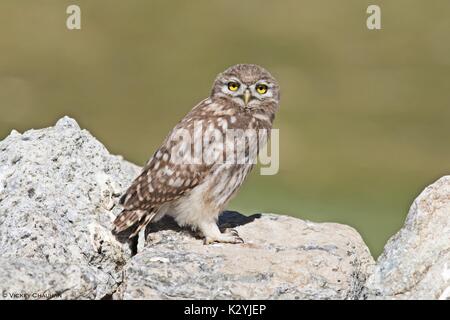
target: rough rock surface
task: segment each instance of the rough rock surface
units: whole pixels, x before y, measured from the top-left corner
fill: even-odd
[[[216,244],[205,246],[201,239],[197,239],[187,232],[182,232],[169,218],[153,227],[147,238],[147,245],[144,250],[134,257],[126,268],[124,282],[118,293],[117,298],[134,299],[186,299],[195,297],[197,299],[358,299],[373,262],[368,250],[358,233],[349,226],[331,223],[314,223],[286,216],[267,214],[247,217],[234,212],[225,212],[219,222],[222,227],[235,227],[245,244]]]
[[[412,205],[403,228],[388,241],[383,253],[378,260],[377,265],[367,283],[365,293],[366,298],[373,299],[450,299],[450,176],[445,176],[426,188],[417,198]]]
[[[166,220],[154,226],[145,249],[131,259],[130,246],[119,243],[110,233],[112,221],[121,209],[116,204],[117,198],[139,172],[139,168],[110,153],[85,130],[81,130],[73,119],[65,117],[52,128],[28,131],[22,135],[14,132],[0,143],[0,290],[5,298],[74,298],[97,299],[106,297],[129,298],[358,298],[373,261],[361,237],[351,227],[335,224],[317,224],[283,216],[267,215],[248,218],[236,213],[227,213],[222,220],[222,225],[235,225],[246,243],[241,245],[221,244],[206,246],[190,232],[178,228]]]
[[[65,117],[53,127],[39,130],[31,130],[21,134],[14,131],[0,143],[0,298],[9,299],[146,299],[202,298],[211,299],[434,299],[450,298],[450,176],[444,177],[424,190],[412,206],[404,227],[388,243],[383,254],[375,264],[359,234],[352,227],[331,223],[314,223],[286,216],[264,214],[247,217],[234,212],[226,212],[219,221],[221,228],[234,227],[245,241],[245,244],[217,244],[205,246],[199,238],[187,230],[181,230],[168,217],[147,229],[147,245],[134,257],[129,246],[118,241],[111,234],[112,221],[121,209],[117,204],[119,196],[141,169],[108,152],[105,147],[86,131],[80,129],[75,120]]]
[[[106,148],[86,131],[80,129],[77,123],[72,119],[64,117],[54,127],[38,130],[29,130],[23,134],[13,131],[7,138],[0,142],[0,294],[60,294],[62,298],[73,298],[98,299],[112,294],[122,280],[121,268],[131,256],[129,247],[118,242],[110,233],[112,219],[120,208],[112,208],[118,196],[140,169],[118,157],[110,155]]]

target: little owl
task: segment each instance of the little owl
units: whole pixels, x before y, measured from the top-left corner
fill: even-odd
[[[177,124],[120,200],[124,208],[114,221],[114,234],[130,231],[130,238],[135,236],[150,222],[159,220],[165,215],[171,216],[181,227],[189,226],[203,237],[206,244],[216,242],[235,243],[244,242],[234,229],[221,233],[217,225],[218,216],[225,208],[230,199],[234,196],[253,167],[259,150],[267,140],[257,133],[264,131],[268,133],[271,130],[275,114],[279,105],[279,86],[270,73],[260,66],[248,64],[239,64],[229,68],[217,76],[210,96],[199,103]],[[243,149],[239,146],[233,147],[234,139],[224,139],[226,131],[234,131],[247,136],[247,132],[254,130],[260,139],[243,139],[247,142]],[[206,142],[216,147],[200,156],[189,157],[197,148],[199,140],[202,147]],[[243,159],[237,159],[238,150],[242,150]],[[187,134],[192,140],[182,139]],[[207,134],[212,135],[211,139],[205,139]]]

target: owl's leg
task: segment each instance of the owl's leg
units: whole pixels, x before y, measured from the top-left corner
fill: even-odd
[[[236,231],[230,232],[221,233],[216,223],[214,221],[210,222],[205,222],[198,226],[199,231],[201,232],[204,237],[204,243],[209,244],[217,242],[220,243],[242,243],[244,242],[242,238],[240,238]]]

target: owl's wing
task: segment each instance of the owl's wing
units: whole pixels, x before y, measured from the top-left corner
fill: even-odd
[[[177,199],[200,183],[203,179],[204,168],[200,168],[200,165],[188,164],[176,164],[169,161],[170,157],[166,148],[162,147],[157,152],[150,160],[141,173],[135,180],[120,200],[126,210],[134,210],[141,209],[149,211],[163,204]]]
[[[192,164],[175,164],[170,162],[168,152],[165,147],[161,147],[150,160],[141,173],[134,181],[119,201],[123,205],[124,209],[114,222],[115,226],[115,232],[118,233],[132,226],[155,213],[162,204],[178,199],[203,181],[204,174],[207,169],[205,166]]]
[[[134,181],[125,194],[121,197],[120,202],[123,205],[124,209],[114,222],[115,227],[114,232],[118,233],[123,231],[138,223],[144,222],[146,224],[152,219],[155,213],[162,204],[178,199],[201,183],[206,175],[211,169],[211,165],[207,165],[202,163],[193,163],[192,158],[185,162],[183,156],[174,160],[174,155],[179,155],[180,152],[192,156],[194,148],[194,143],[193,138],[189,141],[179,139],[180,132],[189,133],[192,138],[194,136],[194,123],[197,118],[194,111],[199,107],[197,105],[172,131],[162,145],[148,162],[141,173]]]

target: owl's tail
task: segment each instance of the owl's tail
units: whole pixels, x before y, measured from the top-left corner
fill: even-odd
[[[136,210],[124,210],[115,218],[114,222],[114,226],[113,233],[117,235],[124,232],[129,230],[130,233],[129,238],[133,238],[135,236],[144,228],[152,221],[156,214],[156,212],[150,212],[143,210],[138,209]]]

